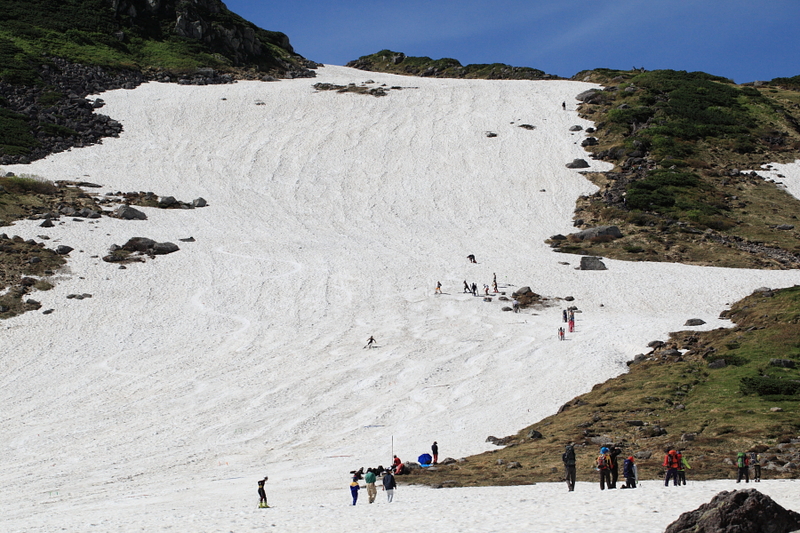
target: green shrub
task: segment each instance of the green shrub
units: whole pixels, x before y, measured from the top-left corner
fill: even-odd
[[[752,394],[756,394],[760,396],[769,396],[780,395],[790,396],[800,393],[800,381],[765,377],[745,377],[740,379],[740,392],[745,395]]]

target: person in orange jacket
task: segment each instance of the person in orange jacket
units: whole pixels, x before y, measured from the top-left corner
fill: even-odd
[[[679,461],[677,451],[672,448],[665,456],[663,465],[666,469],[665,482],[665,486],[668,486],[670,479],[673,479],[673,486],[678,486],[678,473]]]

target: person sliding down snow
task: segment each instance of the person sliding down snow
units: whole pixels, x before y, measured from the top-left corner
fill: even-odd
[[[466,280],[464,282],[464,293],[468,293],[472,292],[472,291]]]
[[[267,475],[263,480],[258,480],[258,492],[260,499],[259,504],[259,508],[268,508],[267,499],[265,492],[264,485],[268,479]]]
[[[375,345],[376,341],[373,336],[370,336],[370,337],[366,346],[364,347],[367,348],[371,348],[374,343]]]

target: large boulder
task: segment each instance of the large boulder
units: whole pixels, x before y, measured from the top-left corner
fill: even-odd
[[[580,159],[575,159],[570,163],[566,164],[566,167],[572,169],[588,168],[590,166],[588,162],[586,160],[579,158]]]
[[[770,498],[754,489],[725,491],[718,494],[709,502],[692,511],[684,513],[666,528],[665,533],[789,533],[800,529],[800,514],[782,507]]]
[[[580,270],[607,270],[606,265],[602,261],[600,257],[585,256],[581,257]]]
[[[134,208],[128,205],[121,205],[114,211],[114,215],[118,218],[125,220],[146,220],[147,218],[145,213]]]

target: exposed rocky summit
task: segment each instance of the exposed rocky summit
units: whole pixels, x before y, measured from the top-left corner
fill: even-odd
[[[696,510],[682,514],[678,519],[667,527],[665,533],[787,533],[800,530],[800,514],[782,507],[769,497],[753,489],[738,491],[724,491],[718,494],[708,503],[702,505]]]

